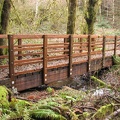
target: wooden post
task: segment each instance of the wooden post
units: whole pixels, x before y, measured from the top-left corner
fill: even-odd
[[[18,45],[22,45],[22,39],[18,39]],[[18,60],[21,60],[22,58],[22,56],[18,56]],[[22,54],[22,51],[18,51],[18,55]],[[21,48],[23,47],[19,47],[17,48]]]
[[[83,42],[81,37],[80,39],[79,37],[80,47],[80,54],[82,51],[82,42]]]
[[[14,78],[15,80],[14,75],[14,39],[13,35],[8,35],[8,41],[9,55],[9,76],[11,81],[12,89],[15,89],[15,82]]]
[[[73,48],[73,35],[70,35],[69,38],[69,77],[73,76],[72,75],[72,60]]]
[[[117,36],[115,36],[114,47],[114,55],[116,56],[117,44]]]
[[[87,67],[88,71],[89,72],[90,72],[91,62],[91,35],[89,35],[88,38],[88,69]]]
[[[105,50],[106,42],[106,38],[107,37],[103,36],[103,43],[102,56],[102,67],[104,67],[105,63]]]
[[[47,35],[44,35],[43,44],[43,85],[47,80]]]

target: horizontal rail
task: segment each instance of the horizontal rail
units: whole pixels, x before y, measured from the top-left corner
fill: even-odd
[[[34,47],[30,48],[15,48],[14,51],[20,51],[33,50],[38,50],[44,48],[42,47]]]
[[[52,69],[57,69],[61,68],[61,73],[63,72],[62,69],[67,69],[67,73],[62,73],[65,75],[69,77],[73,75],[74,71],[74,65],[78,65],[78,66],[83,63],[84,65],[82,66],[86,67],[86,72],[90,72],[91,70],[91,65],[94,60],[97,62],[97,59],[100,60],[101,67],[100,68],[104,67],[106,63],[109,64],[105,60],[107,56],[118,55],[120,54],[119,52],[120,48],[120,36],[109,36],[89,35],[69,35],[71,34],[65,35],[55,35],[46,34],[48,35],[40,34],[36,35],[0,35],[0,40],[3,39],[7,39],[8,41],[8,45],[4,45],[0,46],[0,49],[7,50],[8,50],[8,55],[6,54],[0,56],[1,66],[0,64],[0,69],[5,69],[3,70],[9,69],[9,74],[8,72],[13,88],[15,85],[15,76],[19,76],[19,75],[38,72],[42,71],[42,75],[38,76],[36,76],[37,78],[41,77],[41,81],[40,81],[42,84],[49,83],[48,74],[49,76],[49,71]],[[21,68],[22,67],[28,68],[23,71],[19,68]],[[78,67],[78,69],[76,72],[80,69],[82,69]],[[29,66],[30,66],[32,70],[30,70]],[[15,69],[18,68],[18,70]]]
[[[2,34],[1,33],[0,38],[5,39],[9,38],[8,37],[6,34]]]
[[[13,35],[14,39],[38,39],[43,38],[43,35]]]
[[[44,61],[42,60],[36,60],[34,61],[28,61],[20,63],[15,63],[14,66],[18,66],[25,65],[38,63],[42,63]]]

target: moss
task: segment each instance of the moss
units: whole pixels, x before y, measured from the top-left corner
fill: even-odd
[[[101,0],[88,0],[86,3],[84,0],[84,17],[86,21],[86,25],[87,29],[85,32],[87,34],[93,34],[94,32],[94,26],[96,19],[97,14],[99,7],[100,3],[101,5]]]
[[[76,16],[76,12],[77,0],[69,0],[68,14],[68,18],[67,29],[67,34],[74,34],[75,30],[75,26]]]
[[[9,94],[6,87],[2,86],[0,86],[0,107],[4,108],[8,108],[9,106],[9,101],[8,100]]]

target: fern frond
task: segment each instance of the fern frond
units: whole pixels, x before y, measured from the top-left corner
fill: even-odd
[[[120,57],[118,56],[113,55],[113,63],[116,65],[120,65]]]
[[[38,118],[44,118],[54,120],[68,120],[66,118],[59,114],[54,112],[53,110],[49,109],[38,109],[40,110],[35,110],[30,112],[30,115],[33,116],[31,117],[35,119]]]

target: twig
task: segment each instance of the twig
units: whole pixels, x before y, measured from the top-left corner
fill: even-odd
[[[16,99],[25,100],[25,101],[34,102],[36,103],[38,101],[33,100],[30,100],[26,98],[20,97],[17,96]]]
[[[106,96],[111,98],[117,102],[120,103],[120,101],[117,99],[109,95],[106,95]]]
[[[81,109],[79,108],[86,109],[91,109],[97,111],[97,109],[93,107],[89,106],[78,106],[80,107],[75,106],[74,108],[76,108]]]
[[[110,120],[115,116],[120,113],[120,109],[119,109],[115,111],[111,114],[104,119],[106,120]]]

